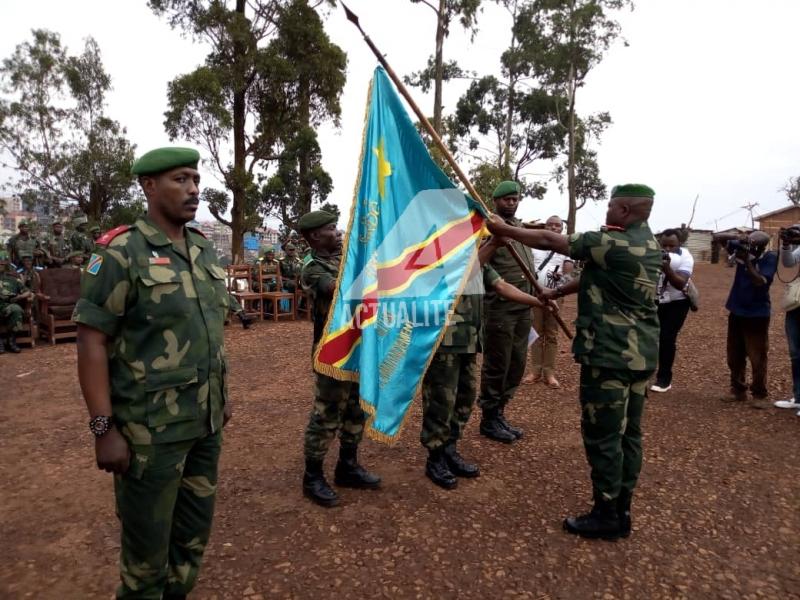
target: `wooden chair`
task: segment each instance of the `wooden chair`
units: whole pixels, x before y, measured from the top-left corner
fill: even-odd
[[[232,264],[227,266],[227,285],[229,293],[237,299],[241,305],[246,315],[252,317],[262,320],[261,299],[261,294],[253,291],[253,286],[252,267],[249,265],[236,265]]]
[[[77,327],[72,318],[72,314],[80,295],[80,280],[82,272],[80,269],[62,268],[46,269],[40,273],[41,287],[37,295],[38,309],[38,320],[40,335],[54,345],[58,339],[77,339]]]
[[[287,292],[283,291],[282,279],[279,271],[276,273],[264,273],[261,263],[259,265],[259,279],[261,286],[262,310],[265,318],[272,318],[272,320],[277,322],[280,318],[291,320],[296,320],[295,309],[296,305],[294,293]],[[289,310],[281,313],[280,306],[281,301],[285,301],[289,303]],[[276,282],[276,291],[268,291],[269,284],[274,278]]]
[[[310,295],[303,290],[298,281],[294,292],[295,298],[295,313],[297,318],[301,318],[311,320],[312,318]]]

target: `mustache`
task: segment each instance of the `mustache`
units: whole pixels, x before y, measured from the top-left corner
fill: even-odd
[[[184,206],[191,206],[195,207],[199,206],[199,199],[197,198],[190,198],[186,200],[183,202]]]

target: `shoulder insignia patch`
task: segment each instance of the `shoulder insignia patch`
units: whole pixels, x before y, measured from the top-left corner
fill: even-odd
[[[130,225],[123,225],[108,231],[97,240],[96,243],[97,245],[105,247],[109,245],[112,240],[119,235],[128,231],[134,227]]]
[[[102,265],[103,261],[103,257],[97,254],[93,253],[90,258],[86,268],[85,267],[85,272],[93,275],[97,275]]]

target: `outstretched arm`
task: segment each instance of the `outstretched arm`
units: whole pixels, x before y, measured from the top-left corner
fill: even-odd
[[[551,250],[564,255],[568,255],[569,251],[569,244],[568,237],[566,236],[545,230],[535,229],[526,229],[509,225],[498,216],[494,215],[487,221],[487,227],[494,235],[506,237],[516,240],[529,247],[545,250]]]

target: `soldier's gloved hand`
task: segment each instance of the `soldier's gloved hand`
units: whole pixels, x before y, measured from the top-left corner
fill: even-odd
[[[244,310],[243,310],[235,314],[240,321],[242,325],[243,329],[248,329],[253,322],[254,318],[246,314]]]

